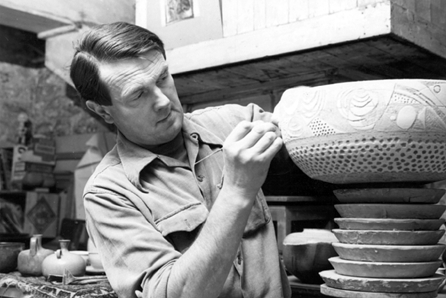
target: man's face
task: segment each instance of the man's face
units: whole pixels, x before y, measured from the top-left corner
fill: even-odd
[[[143,147],[150,148],[170,141],[180,132],[183,121],[183,110],[171,75],[168,70],[167,64],[162,54],[156,51],[151,51],[142,57],[101,64],[99,68],[101,78],[109,88],[112,101],[112,106],[99,106],[106,113],[102,116],[108,124],[114,123],[122,134],[131,141]]]

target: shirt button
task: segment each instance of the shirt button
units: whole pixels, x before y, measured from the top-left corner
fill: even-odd
[[[200,183],[201,182],[204,180],[204,176],[200,175],[197,175],[197,179]]]

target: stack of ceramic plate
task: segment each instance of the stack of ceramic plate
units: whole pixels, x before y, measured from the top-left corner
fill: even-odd
[[[397,297],[403,293],[405,297],[436,297],[438,288],[444,279],[443,275],[436,274],[437,269],[441,266],[442,262],[440,258],[446,246],[438,242],[445,232],[439,228],[445,222],[441,217],[445,210],[446,206],[437,204],[446,190],[415,188],[382,188],[378,189],[348,189],[335,191],[335,195],[341,203],[334,206],[342,218],[334,218],[340,229],[332,230],[340,242],[332,244],[339,256],[329,259],[335,270],[322,271],[320,275],[326,283],[321,286],[321,292],[326,295],[338,297]]]

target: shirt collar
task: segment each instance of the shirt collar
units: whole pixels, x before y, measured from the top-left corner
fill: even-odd
[[[129,141],[125,136],[118,132],[117,141],[117,150],[125,173],[130,182],[141,190],[143,189],[140,183],[140,174],[143,169],[154,160],[157,158],[164,162],[168,166],[179,166],[179,164],[175,163],[171,158],[161,155],[156,154]],[[223,140],[213,134],[204,127],[195,123],[186,117],[184,117],[182,131],[185,142],[195,139],[199,142],[196,144],[203,143],[213,145],[223,146]]]

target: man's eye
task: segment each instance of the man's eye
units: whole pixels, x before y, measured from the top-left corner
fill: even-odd
[[[144,92],[140,92],[135,96],[134,100],[135,98],[135,100],[141,98]]]
[[[158,83],[164,82],[168,77],[168,75],[166,74],[162,76],[158,79]]]

